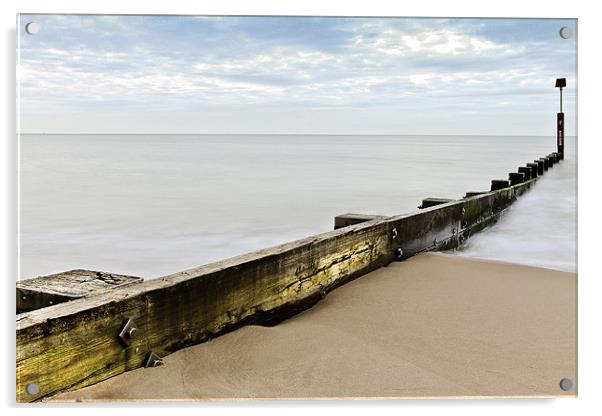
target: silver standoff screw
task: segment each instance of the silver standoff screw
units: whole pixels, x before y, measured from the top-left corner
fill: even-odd
[[[28,384],[27,384],[25,389],[26,389],[27,394],[34,396],[38,394],[39,394],[40,390],[39,385],[36,383],[30,383]]]
[[[561,379],[559,384],[560,388],[564,391],[569,391],[572,389],[573,385],[572,380],[569,378],[565,378]]]
[[[34,35],[40,32],[40,26],[38,23],[34,22],[28,22],[25,27],[25,31],[30,35]]]
[[[571,28],[565,26],[560,29],[559,34],[562,39],[568,39],[571,37],[572,33],[572,32]]]

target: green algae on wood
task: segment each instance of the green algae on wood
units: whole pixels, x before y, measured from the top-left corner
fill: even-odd
[[[468,235],[494,221],[501,212],[532,184],[531,180],[515,186],[438,205],[409,214],[370,220],[329,232],[202,266],[160,278],[123,287],[95,295],[24,313],[17,316],[17,401],[22,402],[36,401],[63,391],[87,386],[143,365],[144,358],[151,351],[162,357],[187,346],[198,344],[245,324],[273,324],[318,302],[324,292],[397,259],[402,259],[424,251],[456,248]],[[118,339],[119,332],[127,317],[136,323],[139,335],[126,348]],[[37,383],[40,388],[39,394],[29,395],[26,390],[28,383]]]

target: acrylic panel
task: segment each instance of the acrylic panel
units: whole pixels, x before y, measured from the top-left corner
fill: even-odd
[[[17,98],[19,162],[19,274],[16,280],[16,389],[18,402],[135,401],[282,399],[545,397],[576,396],[577,216],[577,20],[370,17],[91,15],[20,14],[17,18]]]

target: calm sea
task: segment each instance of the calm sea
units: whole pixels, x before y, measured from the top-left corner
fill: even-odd
[[[491,178],[506,178],[509,171],[555,150],[554,137],[450,136],[318,136],[192,135],[22,135],[20,143],[20,276],[26,278],[78,268],[113,272],[153,278],[253,250],[332,230],[334,216],[346,212],[391,215],[414,211],[424,197],[462,198],[466,191],[488,190]],[[456,254],[505,260],[575,271],[576,195],[575,139],[568,138],[566,160],[557,166],[503,216],[497,225],[469,240]]]

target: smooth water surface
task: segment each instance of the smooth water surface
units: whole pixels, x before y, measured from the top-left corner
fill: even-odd
[[[20,276],[26,278],[79,268],[113,272],[153,278],[253,250],[332,230],[334,216],[346,212],[392,215],[414,211],[424,197],[460,198],[468,191],[488,190],[492,178],[506,179],[509,171],[555,150],[554,137],[452,136],[391,136],[119,135],[22,135],[20,143]],[[492,228],[470,240],[460,254],[571,269],[575,268],[575,151],[568,145],[567,159],[551,171]]]

